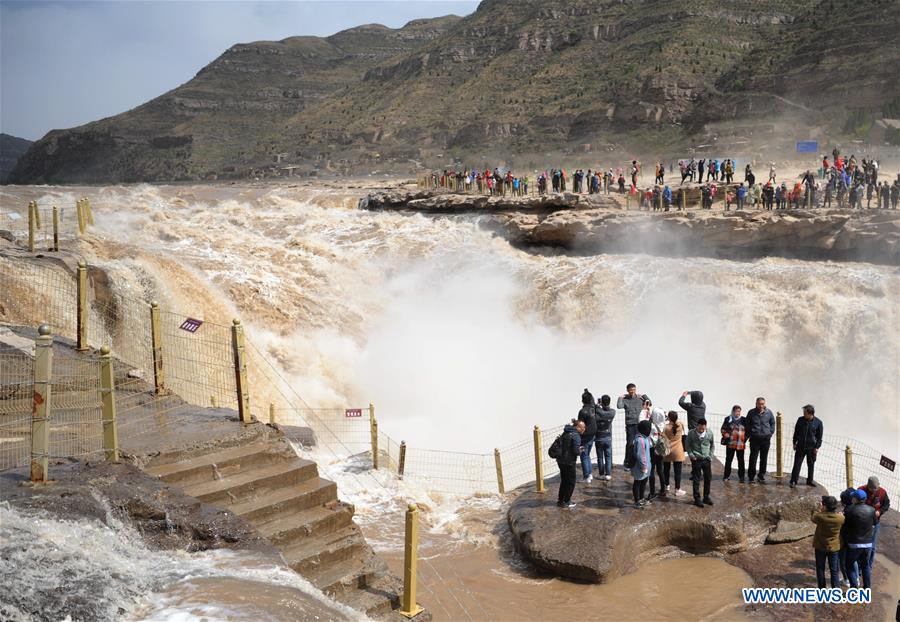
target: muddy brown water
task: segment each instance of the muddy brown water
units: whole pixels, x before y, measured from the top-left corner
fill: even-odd
[[[430,610],[435,621],[484,620],[532,620],[539,621],[568,620],[599,616],[613,620],[745,620],[752,619],[744,612],[740,589],[754,585],[748,574],[718,558],[696,557],[663,560],[643,566],[636,572],[603,585],[581,584],[540,575],[528,569],[524,564],[502,559],[501,552],[492,547],[457,542],[432,540],[421,552],[419,564],[419,602]],[[395,572],[402,573],[402,551],[390,551],[380,553]]]

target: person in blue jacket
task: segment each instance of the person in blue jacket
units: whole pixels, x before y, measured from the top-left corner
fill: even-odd
[[[643,420],[638,423],[636,436],[631,447],[633,458],[631,472],[634,479],[632,490],[635,508],[642,508],[648,503],[644,498],[651,467],[651,442],[649,437],[651,432],[651,424],[649,420]]]

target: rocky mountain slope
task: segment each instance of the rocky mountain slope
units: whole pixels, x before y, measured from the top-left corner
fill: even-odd
[[[4,133],[0,133],[0,183],[4,183],[16,164],[20,157],[26,153],[33,142]]]
[[[900,0],[862,0],[846,5],[829,0],[484,0],[471,16],[416,21],[397,31],[369,25],[322,39],[303,37],[233,47],[188,83],[130,112],[73,130],[52,132],[35,146],[13,175],[17,182],[199,178],[283,174],[285,165],[328,171],[410,170],[420,165],[441,166],[455,159],[480,164],[517,156],[519,164],[545,163],[550,155],[609,151],[655,154],[714,139],[731,149],[753,132],[783,146],[807,137],[828,140],[860,134],[876,119],[900,108],[900,72],[887,70],[900,65],[900,49],[894,37],[900,25]]]
[[[397,30],[375,24],[356,27],[328,37],[293,37],[278,42],[266,41],[234,45],[200,71],[192,80],[130,111],[69,130],[52,130],[21,161],[13,177],[14,183],[115,181],[119,182],[210,178],[215,175],[246,176],[249,169],[295,160],[303,144],[274,139],[292,117],[362,78],[366,71],[381,62],[418,47],[439,36],[460,19],[454,16],[414,21]]]

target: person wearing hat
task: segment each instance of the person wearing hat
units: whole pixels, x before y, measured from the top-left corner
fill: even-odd
[[[817,525],[813,540],[813,546],[815,553],[815,561],[817,582],[819,589],[826,588],[825,572],[826,560],[830,571],[831,588],[836,588],[840,586],[839,572],[840,532],[845,520],[844,515],[838,512],[838,501],[832,496],[824,496],[817,511],[812,513],[812,521]]]
[[[866,494],[865,504],[873,507],[875,511],[875,524],[873,530],[872,546],[868,561],[870,572],[874,562],[877,538],[880,527],[880,517],[890,509],[890,501],[885,489],[880,486],[879,479],[875,476],[870,476],[866,484],[858,489]]]
[[[849,573],[846,561],[847,550],[845,533],[847,524],[846,519],[840,530],[840,541],[839,564],[842,579],[841,584],[844,587],[849,587]],[[841,513],[846,517],[847,509],[853,505],[857,488],[849,487],[840,493],[839,497],[842,508]]]
[[[859,587],[859,574],[862,574],[863,588],[871,588],[871,574],[868,559],[871,553],[875,521],[875,508],[866,504],[867,493],[858,489],[852,496],[852,505],[845,509],[845,520],[844,533],[846,548],[846,564],[851,587],[855,588]]]

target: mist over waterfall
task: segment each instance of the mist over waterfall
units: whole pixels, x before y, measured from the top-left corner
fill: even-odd
[[[378,403],[380,425],[393,437],[421,447],[480,452],[527,437],[533,425],[555,426],[576,415],[582,388],[617,396],[633,381],[663,409],[673,409],[682,390],[702,389],[711,412],[727,412],[734,403],[748,409],[761,394],[791,427],[803,404],[814,403],[828,434],[853,436],[888,454],[897,454],[900,360],[898,353],[900,284],[896,268],[862,263],[811,262],[771,258],[752,261],[624,255],[571,256],[557,251],[529,252],[515,249],[468,218],[361,212],[354,208],[363,188],[308,187],[142,186],[81,189],[4,189],[3,198],[22,202],[14,193],[37,192],[39,202],[64,203],[86,193],[100,216],[94,239],[87,242],[88,259],[109,269],[117,286],[133,295],[158,298],[162,306],[223,323],[242,316],[251,336],[289,376],[309,404],[325,407]]]

